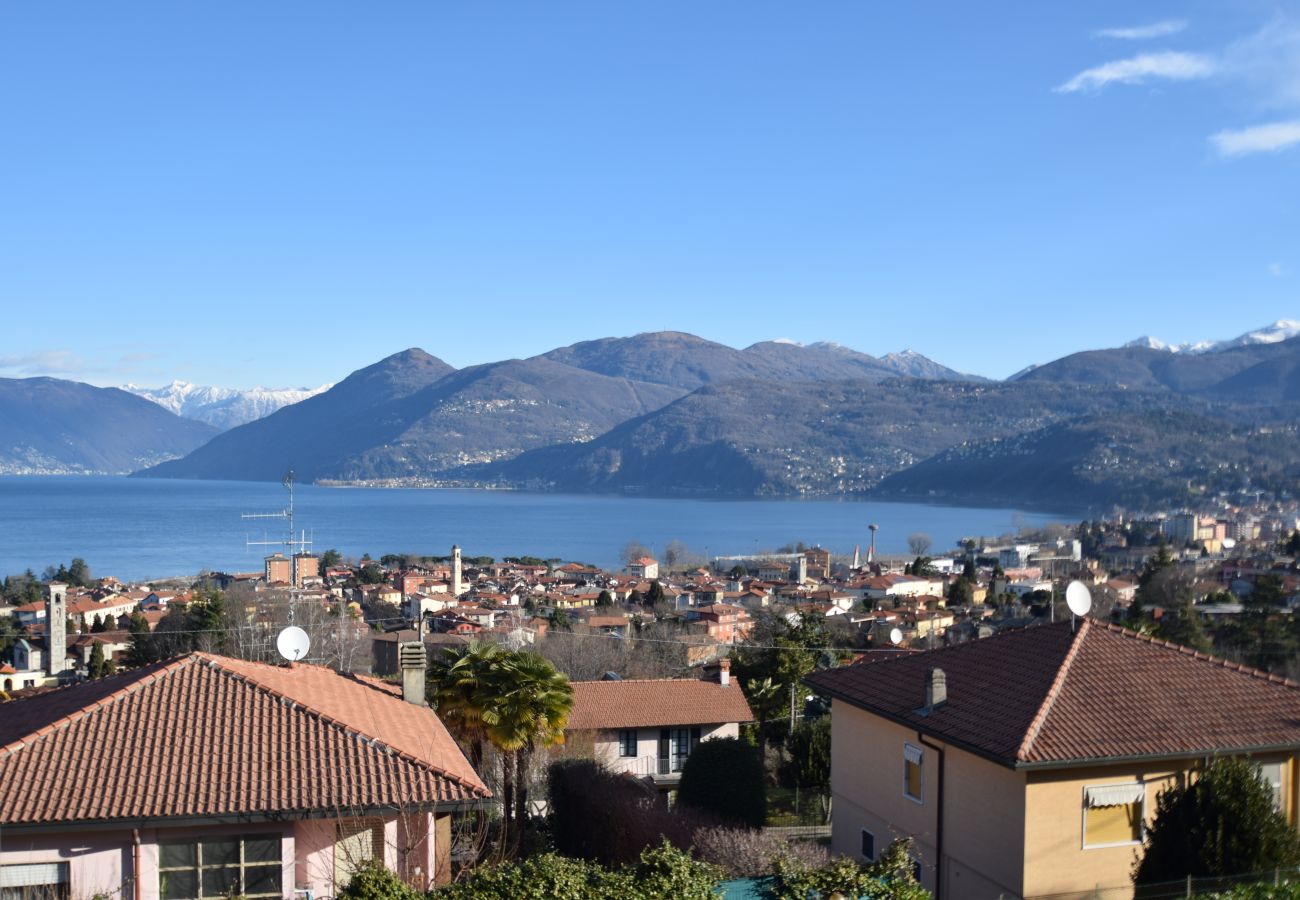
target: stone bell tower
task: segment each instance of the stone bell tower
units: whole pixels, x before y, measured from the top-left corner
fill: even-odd
[[[68,586],[62,583],[53,582],[48,585],[48,593],[46,605],[47,633],[47,671],[51,677],[58,677],[66,667],[67,609],[66,602]]]

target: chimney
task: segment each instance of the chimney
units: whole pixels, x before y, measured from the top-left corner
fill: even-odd
[[[729,658],[724,658],[720,660],[720,674],[719,672],[720,683],[722,687],[728,687],[730,684],[730,662]]]
[[[946,676],[943,670],[937,667],[933,667],[928,670],[926,684],[925,709],[930,712],[943,706],[947,701]]]
[[[452,550],[452,583],[451,588],[453,598],[458,598],[463,591],[461,553],[460,549],[457,545],[453,545]]]
[[[398,649],[398,660],[402,684],[403,698],[406,702],[425,707],[426,675],[427,656],[423,642],[403,642]]]
[[[48,596],[46,606],[47,628],[47,670],[50,676],[57,678],[66,668],[66,623],[67,615],[66,604],[67,584],[52,582],[48,586]]]

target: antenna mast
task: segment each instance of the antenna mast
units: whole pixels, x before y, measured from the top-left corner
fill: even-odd
[[[293,470],[289,469],[282,479],[282,484],[287,491],[288,499],[286,508],[278,512],[241,514],[241,519],[284,519],[287,525],[287,534],[284,540],[251,541],[246,538],[246,547],[263,546],[273,546],[284,547],[288,552],[290,567],[290,599],[289,616],[292,623],[301,579],[298,555],[307,552],[312,546],[313,540],[307,537],[305,530],[301,535],[295,530],[294,517],[294,487],[295,479]]]

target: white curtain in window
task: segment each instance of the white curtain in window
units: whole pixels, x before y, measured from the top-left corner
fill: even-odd
[[[1140,783],[1097,786],[1086,788],[1086,805],[1090,808],[1095,808],[1127,805],[1143,801],[1145,793],[1145,785]]]
[[[922,749],[909,744],[905,744],[904,752],[905,760],[911,763],[920,764],[922,760]]]

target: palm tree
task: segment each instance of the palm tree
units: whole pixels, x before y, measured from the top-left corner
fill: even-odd
[[[573,691],[567,679],[547,660],[533,651],[505,654],[491,675],[493,703],[484,710],[482,717],[487,736],[504,754],[503,777],[504,817],[508,832],[512,822],[517,829],[527,816],[527,778],[532,755],[539,748],[553,746],[563,742],[565,726],[573,704]]]
[[[472,639],[468,644],[456,649],[447,648],[443,654],[436,658],[427,675],[427,692],[429,700],[450,730],[468,746],[471,764],[477,770],[482,764],[484,756],[484,742],[488,735],[483,715],[495,702],[496,682],[492,676],[508,652],[498,645]]]
[[[746,683],[749,703],[757,719],[757,746],[760,758],[765,760],[767,722],[783,700],[783,690],[780,684],[774,682],[770,676],[761,680],[753,679]]]

